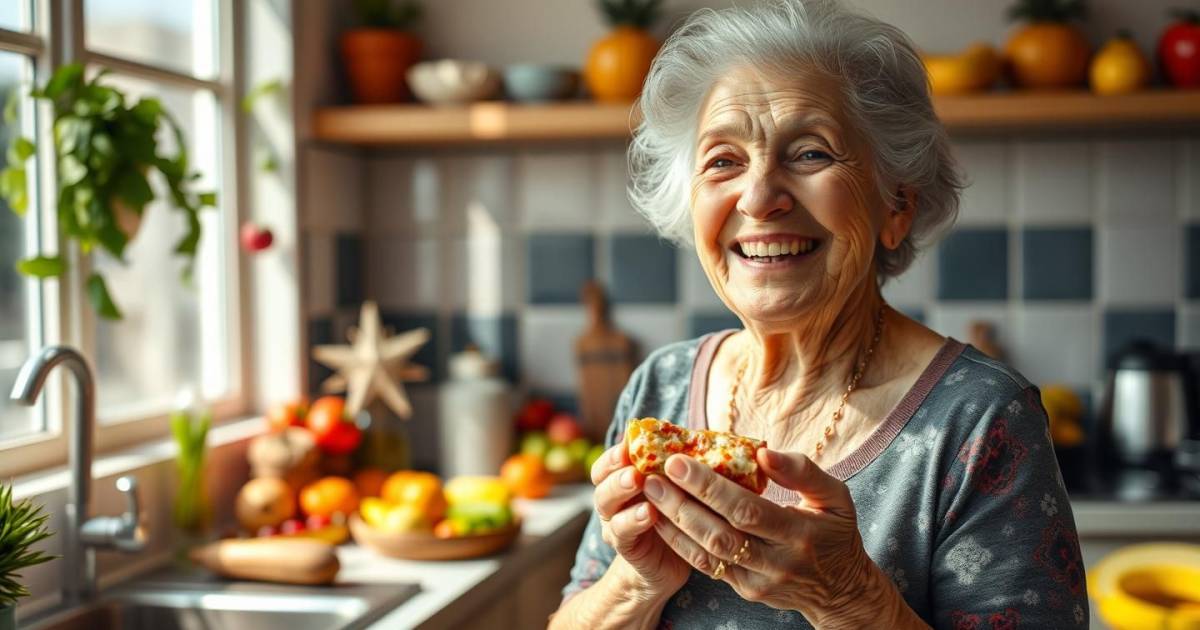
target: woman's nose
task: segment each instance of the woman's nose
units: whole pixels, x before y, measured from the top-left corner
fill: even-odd
[[[761,221],[770,219],[777,215],[789,212],[794,206],[794,199],[785,188],[777,183],[770,172],[752,175],[747,181],[747,187],[740,196],[736,205],[737,211],[748,217]]]

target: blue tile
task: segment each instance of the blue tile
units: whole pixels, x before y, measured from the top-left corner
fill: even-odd
[[[308,340],[309,344],[308,361],[308,385],[307,389],[310,396],[320,396],[320,384],[333,373],[331,369],[313,359],[311,350],[313,346],[335,343],[333,332],[333,324],[331,318],[325,317],[315,317],[308,320]]]
[[[441,332],[437,315],[433,313],[424,311],[391,311],[381,313],[382,324],[386,327],[391,328],[394,334],[398,334],[421,327],[429,329],[431,334],[429,339],[410,360],[415,363],[427,368],[430,373],[430,380],[425,383],[433,383],[440,382],[444,377],[444,368],[443,363],[439,358],[438,346]]]
[[[335,249],[336,271],[335,275],[336,289],[336,304],[340,307],[357,307],[364,301],[365,297],[364,289],[365,275],[363,239],[359,235],[342,233],[337,235]]]
[[[938,276],[938,298],[945,300],[1004,300],[1008,298],[1008,232],[1004,229],[967,229],[954,231],[939,245]]]
[[[1117,353],[1127,344],[1134,339],[1146,339],[1165,348],[1173,349],[1175,345],[1175,332],[1176,314],[1174,310],[1165,308],[1149,310],[1123,310],[1109,309],[1104,314],[1104,349],[1105,365],[1110,366]]]
[[[1034,300],[1090,300],[1093,296],[1093,231],[1089,228],[1064,228],[1048,229],[1026,228],[1022,234],[1024,298]]]
[[[672,303],[676,302],[678,277],[676,266],[677,249],[656,236],[640,234],[613,235],[608,241],[608,255],[611,283],[611,298],[614,303]]]
[[[580,302],[580,290],[583,284],[594,277],[594,249],[592,236],[585,234],[533,234],[528,237],[527,243],[528,295],[530,304],[570,304]]]
[[[454,354],[465,349],[467,345],[472,344],[479,348],[489,358],[499,361],[502,375],[511,382],[519,380],[517,327],[516,318],[510,314],[504,314],[497,316],[479,316],[456,312],[451,319],[450,352]]]
[[[1191,299],[1200,299],[1200,225],[1187,225],[1186,240],[1186,250],[1185,254],[1186,264],[1185,272],[1187,297]]]
[[[694,338],[713,332],[729,329],[742,329],[742,322],[730,312],[723,313],[693,313],[689,318],[689,335]]]

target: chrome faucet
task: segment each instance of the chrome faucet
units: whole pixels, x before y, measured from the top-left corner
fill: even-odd
[[[27,406],[34,404],[49,374],[60,363],[71,371],[77,386],[76,411],[70,427],[69,457],[71,472],[63,547],[63,603],[68,606],[77,605],[96,591],[95,549],[114,549],[126,552],[137,552],[145,547],[146,535],[139,523],[140,517],[136,477],[124,476],[116,481],[116,488],[126,496],[127,510],[120,517],[100,516],[89,518],[95,421],[95,385],[90,366],[79,352],[67,346],[49,346],[32,356],[23,364],[12,389],[11,399]]]

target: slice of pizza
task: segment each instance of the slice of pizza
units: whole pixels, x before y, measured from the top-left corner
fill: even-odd
[[[636,469],[643,474],[664,474],[663,467],[668,457],[676,453],[687,455],[707,465],[719,474],[760,495],[767,488],[767,478],[765,473],[758,465],[755,455],[758,448],[766,446],[764,441],[729,433],[704,430],[695,431],[653,418],[630,420],[625,432],[625,443],[631,460]]]

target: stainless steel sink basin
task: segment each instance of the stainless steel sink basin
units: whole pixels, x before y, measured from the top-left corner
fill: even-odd
[[[37,630],[140,630],[144,629],[165,630],[238,629],[255,630],[322,630],[363,628],[416,593],[418,587],[407,584],[342,584],[324,587],[305,587],[215,580],[204,575],[169,571],[150,575],[104,593],[96,600],[82,607],[58,613],[44,619],[32,620],[28,627]]]

